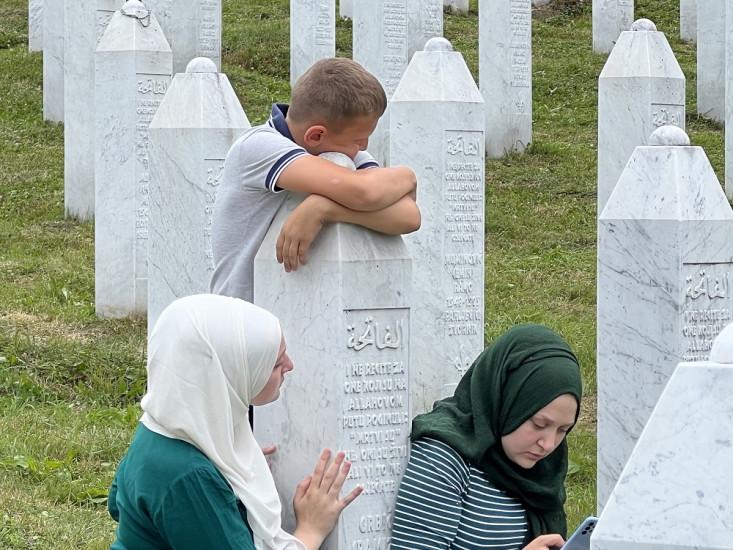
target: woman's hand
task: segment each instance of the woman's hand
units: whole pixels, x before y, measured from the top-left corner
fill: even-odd
[[[342,510],[361,494],[363,487],[357,487],[344,497],[340,498],[340,492],[350,469],[351,463],[344,460],[345,456],[343,452],[337,453],[334,460],[330,463],[331,453],[330,449],[324,449],[313,473],[302,481],[296,488],[293,503],[297,525],[294,536],[303,542],[309,550],[317,550],[333,528]]]
[[[562,536],[558,534],[549,534],[547,535],[542,535],[533,540],[532,542],[523,548],[523,550],[550,550],[555,547],[559,548],[563,546],[565,542]]]

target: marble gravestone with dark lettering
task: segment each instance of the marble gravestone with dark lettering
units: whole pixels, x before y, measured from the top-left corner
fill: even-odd
[[[95,200],[94,177],[94,147],[95,125],[94,106],[95,70],[94,53],[99,39],[104,32],[114,12],[122,6],[123,0],[65,0],[64,5],[64,190],[65,215],[82,220],[89,220],[94,216]]]
[[[597,53],[608,53],[613,49],[621,33],[629,29],[634,19],[634,0],[592,0],[593,51]]]
[[[659,550],[732,550],[731,529],[733,522],[733,508],[730,504],[733,484],[733,399],[733,325],[729,324],[714,341],[709,362],[681,362],[671,377],[645,427],[611,495],[591,538],[591,550],[626,550],[630,549]]]
[[[353,58],[378,78],[385,90],[388,100],[392,96],[408,64],[408,25],[407,0],[353,0]],[[369,152],[383,165],[388,165],[389,143],[389,109],[382,117],[370,139]]]
[[[290,0],[290,82],[292,87],[305,71],[318,60],[335,56],[335,0]]]
[[[145,314],[147,307],[147,286],[150,198],[149,125],[170,84],[172,69],[172,53],[163,32],[154,15],[138,0],[129,0],[114,15],[95,52],[95,106],[96,128],[95,151],[96,206],[95,219],[95,302],[97,315],[104,317],[118,317]]]
[[[64,0],[45,0],[43,8],[44,44],[43,67],[43,106],[44,120],[55,122],[63,122],[64,116]]]
[[[282,391],[280,400],[255,410],[255,433],[260,444],[275,442],[279,448],[272,461],[272,471],[283,506],[283,526],[289,530],[295,526],[291,502],[296,484],[310,473],[323,447],[344,450],[352,464],[344,492],[361,483],[365,492],[343,512],[336,527],[321,549],[387,549],[390,535],[391,517],[398,486],[407,459],[410,425],[409,378],[411,295],[411,259],[401,237],[380,234],[350,224],[333,224],[325,227],[312,245],[307,264],[288,274],[275,259],[275,244],[283,222],[302,198],[292,195],[278,212],[254,262],[254,302],[274,313],[280,319],[289,353],[297,362]],[[354,165],[346,156],[336,155],[347,164]]]
[[[680,38],[684,41],[696,43],[697,37],[697,0],[680,0]]]
[[[413,416],[431,410],[434,401],[452,394],[459,379],[483,348],[484,320],[484,132],[483,99],[463,58],[445,38],[434,38],[428,42],[424,51],[415,54],[394,95],[392,104],[390,158],[394,164],[410,166],[415,170],[420,187],[417,198],[422,214],[421,230],[403,237],[413,258],[412,342],[410,390]]]
[[[407,0],[408,24],[408,54],[410,59],[416,52],[422,50],[427,42],[431,38],[443,36],[443,0]]]
[[[150,125],[150,244],[148,260],[148,330],[152,329],[160,313],[176,298],[208,291],[209,280],[214,267],[211,238],[213,208],[226,154],[234,142],[250,124],[226,75],[218,73],[215,63],[207,58],[196,58],[189,63],[186,72],[175,76]]]
[[[511,152],[522,152],[532,140],[532,59],[531,36],[531,0],[483,0],[479,5],[479,73],[480,89],[485,101],[486,123],[486,155],[490,158],[500,158]]]
[[[697,3],[698,12],[697,23],[698,27],[697,54],[697,111],[700,115],[721,123],[725,123],[725,102],[726,88],[725,84],[726,68],[726,10],[726,0],[703,0]]]
[[[732,318],[733,298],[733,214],[714,172],[702,148],[689,146],[689,140],[683,130],[675,126],[664,126],[654,131],[648,145],[636,148],[598,221],[597,383],[598,387],[598,505],[603,507],[675,366],[681,361],[707,361],[713,339]]]
[[[443,7],[454,13],[467,14],[469,9],[469,0],[443,0]]]
[[[28,49],[30,52],[43,51],[44,47],[44,28],[44,18],[43,14],[44,8],[44,0],[28,0]]]
[[[631,30],[621,33],[618,42],[609,56],[599,78],[598,93],[598,214],[602,212],[604,206],[635,147],[646,144],[651,133],[659,126],[671,124],[685,128],[685,77],[663,33],[656,31],[656,27],[650,20],[640,19],[633,24]]]

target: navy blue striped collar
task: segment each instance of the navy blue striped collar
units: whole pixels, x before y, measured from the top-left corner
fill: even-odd
[[[274,103],[272,107],[271,116],[267,123],[285,137],[294,142],[294,140],[286,121],[286,117],[289,106],[290,105]]]

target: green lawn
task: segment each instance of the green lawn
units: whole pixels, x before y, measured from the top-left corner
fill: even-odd
[[[135,425],[144,384],[145,324],[142,320],[104,321],[93,316],[93,226],[63,218],[63,132],[61,126],[42,122],[41,54],[27,54],[26,0],[7,0],[0,4],[0,320],[0,548],[102,548],[110,544],[114,527],[104,509],[106,490]],[[578,352],[585,376],[586,394],[580,425],[570,436],[572,470],[568,481],[570,525],[595,510],[595,258],[596,84],[605,57],[591,54],[590,0],[558,0],[534,20],[534,142],[527,154],[487,163],[486,336],[489,340],[513,324],[530,321],[544,323],[562,332]],[[266,120],[270,103],[288,99],[288,0],[224,0],[224,67],[253,124]],[[723,141],[721,128],[695,116],[695,49],[679,41],[678,0],[637,0],[637,17],[649,17],[666,33],[688,79],[688,127],[693,143],[704,146],[720,178],[723,174]],[[477,75],[477,0],[468,16],[446,16],[445,32]],[[338,55],[350,55],[350,23],[338,23]]]

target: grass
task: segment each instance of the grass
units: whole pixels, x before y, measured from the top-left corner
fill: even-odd
[[[0,5],[0,183],[0,548],[104,548],[112,541],[114,527],[103,504],[116,465],[129,441],[139,410],[137,404],[144,389],[145,323],[139,320],[106,321],[95,318],[93,299],[93,225],[63,219],[63,127],[42,122],[41,55],[27,53],[26,0],[7,0]],[[527,153],[487,162],[486,339],[519,322],[542,322],[565,334],[582,361],[586,390],[581,422],[569,439],[573,464],[568,481],[569,524],[573,525],[595,509],[595,196],[597,79],[606,57],[591,53],[590,1],[559,0],[537,14],[533,26],[534,142]],[[253,125],[266,120],[270,103],[288,99],[288,0],[224,0],[224,67]],[[704,146],[720,179],[723,175],[723,139],[720,127],[695,115],[695,48],[679,41],[678,0],[636,0],[636,17],[649,17],[665,32],[687,78],[687,127],[693,143]],[[477,77],[477,0],[472,1],[469,16],[446,15],[445,32]],[[337,54],[350,56],[351,23],[342,20],[338,25]]]

